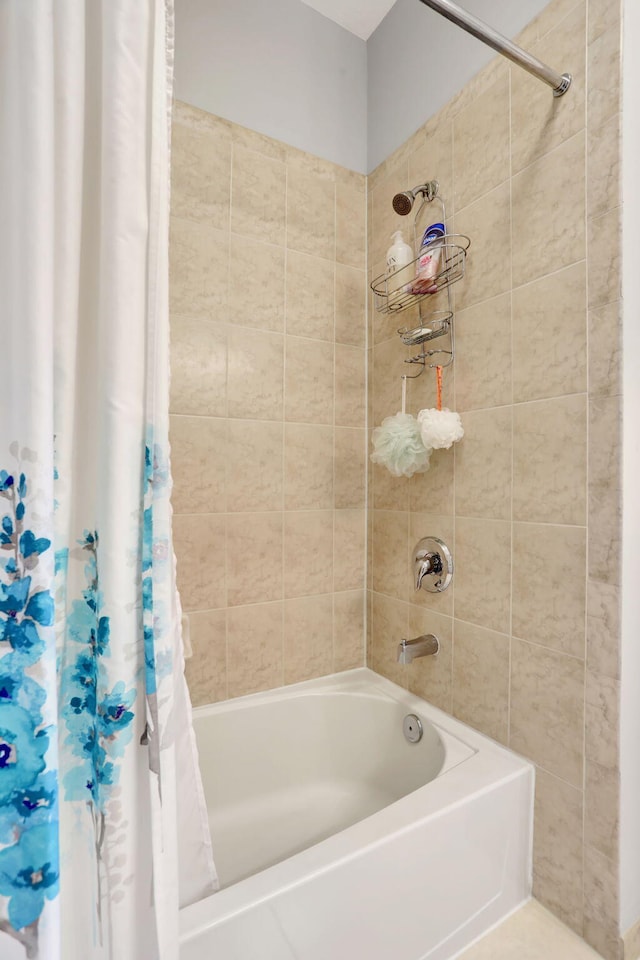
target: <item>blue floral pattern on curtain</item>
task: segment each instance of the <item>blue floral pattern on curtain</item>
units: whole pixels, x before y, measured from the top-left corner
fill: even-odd
[[[57,785],[55,772],[47,769],[45,756],[56,733],[53,727],[44,724],[42,710],[48,692],[33,678],[48,646],[53,643],[51,628],[54,618],[54,601],[50,590],[39,581],[40,560],[52,550],[51,540],[34,532],[29,525],[29,485],[25,473],[3,469],[0,473],[0,503],[4,508],[1,520],[0,547],[0,744],[0,848],[0,895],[8,898],[8,918],[0,921],[0,928],[22,944],[28,957],[38,956],[38,922],[46,900],[56,898],[59,878]]]

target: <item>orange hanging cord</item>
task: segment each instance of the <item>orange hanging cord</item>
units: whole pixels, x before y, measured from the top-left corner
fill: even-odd
[[[436,369],[437,391],[437,410],[440,411],[442,410],[442,393],[443,373],[443,369],[441,366],[437,366]]]

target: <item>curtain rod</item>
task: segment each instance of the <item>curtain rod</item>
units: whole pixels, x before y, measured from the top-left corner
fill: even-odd
[[[422,0],[420,1],[450,21],[463,29],[553,88],[554,97],[559,97],[566,93],[572,83],[572,76],[568,73],[560,74],[479,19],[450,0]]]

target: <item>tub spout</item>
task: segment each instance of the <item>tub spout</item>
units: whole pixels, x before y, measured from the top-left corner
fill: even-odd
[[[400,664],[409,664],[416,658],[438,654],[440,646],[438,638],[432,634],[428,634],[409,640],[403,639],[398,646],[397,653],[397,659]]]

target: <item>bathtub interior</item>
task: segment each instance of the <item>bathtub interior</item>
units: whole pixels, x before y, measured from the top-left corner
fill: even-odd
[[[384,692],[345,690],[344,681],[332,687],[296,687],[262,699],[248,698],[195,710],[194,718],[215,859],[221,886],[228,886],[288,858],[371,815],[421,787],[475,751],[451,736],[445,741],[435,726],[425,719],[421,741],[409,744],[401,727],[408,708]]]
[[[344,674],[199,709],[195,715],[216,858],[226,888],[181,910],[181,960],[206,960],[218,956],[248,960],[354,960],[450,960],[531,896],[534,771],[530,763],[364,667]],[[417,746],[406,743],[401,729],[405,714],[416,713],[422,719],[426,737]]]

